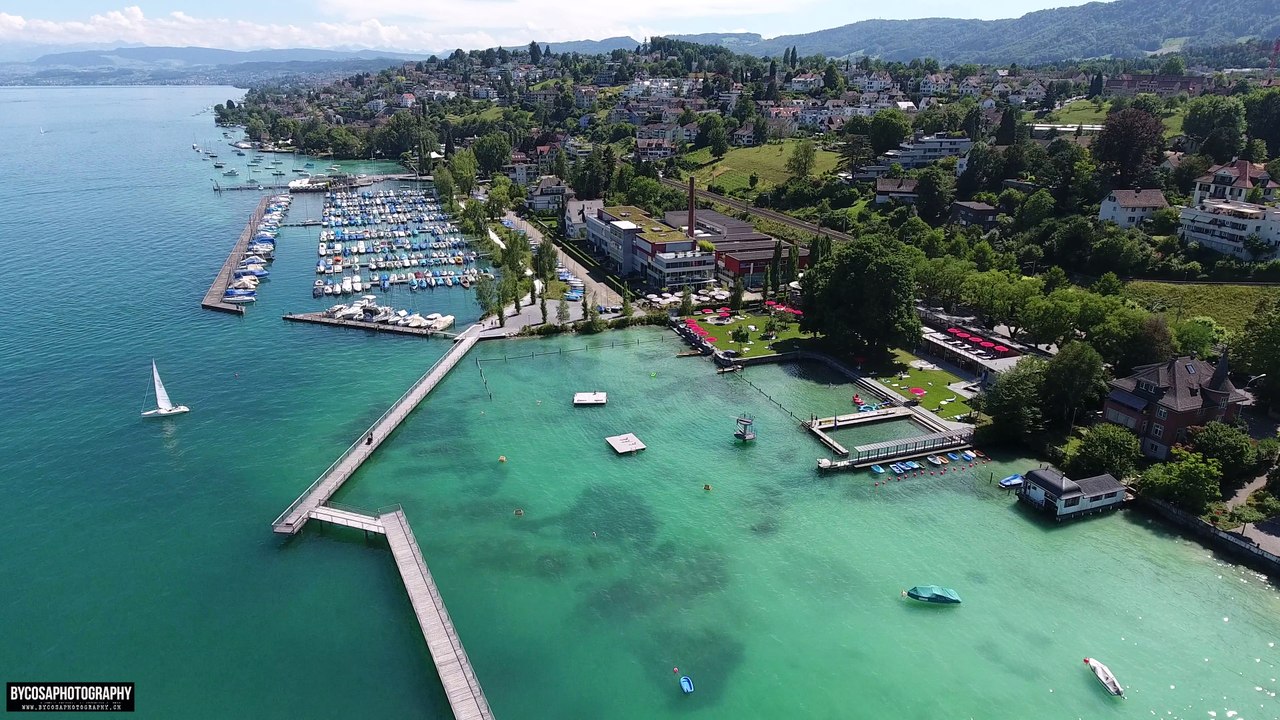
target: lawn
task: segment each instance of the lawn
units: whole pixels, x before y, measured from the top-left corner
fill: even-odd
[[[464,119],[477,118],[481,120],[496,121],[502,118],[504,108],[494,104],[480,112],[469,115],[465,118],[462,116],[451,114],[447,116],[450,121],[455,124],[462,123]]]
[[[1124,294],[1146,308],[1164,314],[1168,320],[1173,321],[1199,316],[1210,316],[1230,332],[1240,332],[1248,318],[1252,316],[1257,303],[1264,298],[1275,297],[1280,293],[1280,288],[1263,286],[1192,284],[1174,284],[1146,281],[1133,281],[1126,285]]]
[[[922,370],[911,366],[911,362],[920,359],[905,350],[893,350],[891,360],[884,365],[870,370],[876,381],[891,387],[895,384],[902,386],[892,388],[904,396],[911,397],[907,392],[908,388],[919,387],[926,391],[921,400],[921,406],[945,418],[955,418],[970,413],[971,408],[964,399],[947,388],[949,384],[963,381],[964,379],[942,369]],[[953,397],[957,398],[945,404],[939,402]],[[903,379],[898,376],[905,371],[907,378]]]
[[[791,177],[785,167],[792,150],[799,140],[789,139],[783,141],[750,148],[732,148],[724,157],[717,160],[712,157],[708,148],[702,148],[688,154],[688,158],[701,166],[693,173],[700,187],[704,188],[711,184],[720,185],[728,195],[751,191],[749,179],[753,172],[758,176],[759,182],[755,190],[759,191],[783,184]],[[816,154],[813,175],[820,175],[836,168],[839,158],[837,153],[819,149]]]
[[[568,284],[560,280],[551,280],[546,283],[545,292],[546,297],[553,299],[560,299],[568,289]]]
[[[800,330],[798,322],[790,321],[778,334],[776,339],[766,341],[763,337],[765,324],[768,320],[768,315],[749,315],[725,325],[717,325],[707,322],[716,315],[694,314],[717,341],[713,344],[721,350],[732,349],[740,351],[742,357],[750,357],[789,352],[799,349],[801,344],[813,336]],[[750,344],[739,344],[731,341],[731,332],[738,327],[747,328]],[[752,330],[747,326],[754,326],[756,330]]]
[[[1101,111],[1097,110],[1092,102],[1087,100],[1080,100],[1069,104],[1057,110],[1052,114],[1054,123],[1074,125],[1100,125],[1104,123],[1107,115],[1105,102]],[[1176,136],[1182,132],[1182,124],[1185,113],[1185,106],[1162,118],[1166,137]],[[1022,118],[1027,122],[1036,122],[1034,111],[1025,111]]]

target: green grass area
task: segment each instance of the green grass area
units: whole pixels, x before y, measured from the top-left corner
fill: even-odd
[[[798,322],[791,320],[778,332],[776,338],[764,339],[764,328],[770,316],[761,314],[750,314],[725,325],[716,325],[709,322],[712,318],[719,319],[714,315],[706,315],[697,313],[693,316],[701,320],[701,325],[717,340],[713,345],[722,350],[738,350],[743,358],[795,351],[814,336],[801,331]],[[739,327],[747,329],[749,342],[741,344],[734,342],[731,338],[732,331]],[[779,320],[789,317],[780,315]],[[751,325],[757,329],[751,330]]]
[[[545,294],[550,299],[560,299],[568,289],[567,283],[559,280],[551,280],[546,283]]]
[[[748,148],[733,148],[723,157],[717,160],[711,154],[708,148],[701,148],[688,154],[688,158],[701,166],[693,172],[699,186],[704,188],[711,184],[719,185],[729,194],[751,192],[749,178],[754,173],[760,178],[755,192],[783,184],[791,177],[784,167],[799,139],[789,139],[781,142]],[[813,174],[820,175],[835,169],[839,159],[838,153],[819,149],[816,154]]]
[[[1197,316],[1210,316],[1230,332],[1240,332],[1248,318],[1252,316],[1257,303],[1264,298],[1275,297],[1280,291],[1278,287],[1236,285],[1174,284],[1146,281],[1132,281],[1125,286],[1125,295],[1133,299],[1145,308],[1164,314],[1170,322]]]
[[[911,366],[912,361],[920,360],[915,355],[904,350],[896,349],[892,351],[892,359],[883,365],[872,369],[876,381],[891,388],[906,397],[910,398],[909,388],[918,387],[925,390],[925,395],[921,397],[921,406],[945,418],[953,418],[969,414],[971,409],[966,400],[947,388],[950,384],[964,381],[960,377],[941,369],[922,370]],[[907,373],[906,379],[901,377],[901,373]]]
[[[1101,112],[1097,109],[1092,101],[1080,100],[1069,104],[1055,111],[1052,115],[1054,123],[1076,125],[1100,125],[1104,123],[1107,115],[1107,105],[1104,101]],[[1185,106],[1162,118],[1166,137],[1177,135],[1182,132],[1182,123],[1185,116]],[[1023,121],[1028,122],[1036,122],[1035,112],[1030,110],[1023,113]]]
[[[474,113],[465,117],[453,114],[447,116],[450,121],[455,123],[459,123],[468,118],[478,118],[481,120],[496,121],[501,119],[503,112],[503,108],[494,104],[479,113]]]

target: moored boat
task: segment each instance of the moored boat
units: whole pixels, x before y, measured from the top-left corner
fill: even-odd
[[[1083,661],[1093,673],[1098,680],[1111,695],[1121,697],[1124,695],[1124,690],[1112,672],[1106,665],[1095,659],[1086,657]]]
[[[1014,488],[1021,487],[1024,483],[1024,479],[1022,475],[1018,474],[1014,474],[1001,479],[999,482],[1000,487],[1005,488]]]
[[[876,474],[884,474],[885,472],[884,468],[877,464],[878,465],[873,465],[869,468]]]
[[[943,463],[939,457],[935,455],[930,455],[932,456],[927,456],[926,460],[930,463],[936,466],[941,466]]]

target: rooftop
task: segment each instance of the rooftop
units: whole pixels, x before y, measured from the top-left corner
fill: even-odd
[[[1168,204],[1161,190],[1157,189],[1117,189],[1112,192],[1108,199],[1113,198],[1119,207],[1128,208],[1146,208],[1150,207],[1165,208]]]

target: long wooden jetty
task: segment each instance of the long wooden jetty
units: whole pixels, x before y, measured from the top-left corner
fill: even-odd
[[[453,346],[381,416],[348,447],[273,523],[273,532],[292,535],[300,531],[314,511],[329,500],[345,482],[435,387],[479,339],[479,326],[472,326],[458,336]]]
[[[271,200],[270,196],[262,198],[226,259],[221,269],[206,293],[201,303],[202,308],[243,315],[244,309],[242,305],[223,302],[226,289],[231,282],[235,267],[244,256],[250,241],[260,223]]]
[[[321,505],[308,512],[311,519],[385,535],[453,714],[457,720],[493,720],[493,714],[418,543],[400,505],[382,509],[373,514],[352,508]]]

